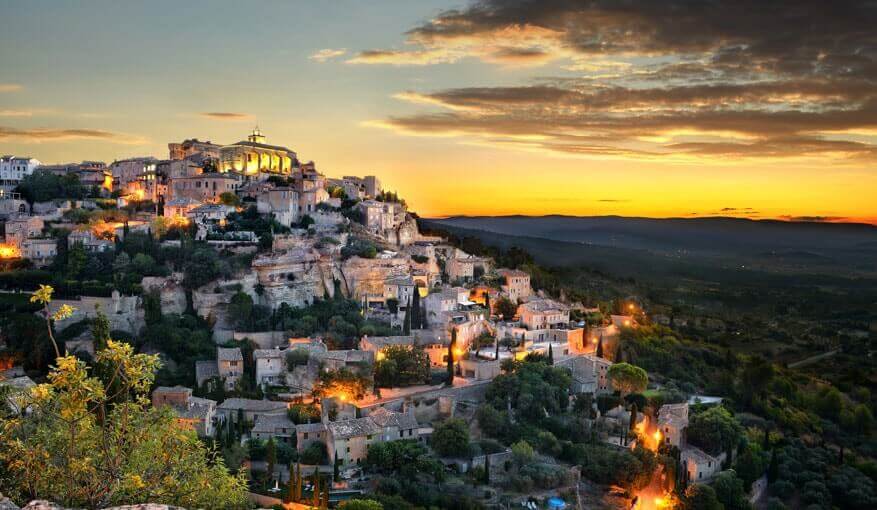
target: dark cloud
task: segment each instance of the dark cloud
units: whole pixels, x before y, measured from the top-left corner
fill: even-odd
[[[63,141],[85,139],[101,140],[124,144],[141,144],[145,142],[143,138],[126,134],[94,129],[63,129],[45,128],[21,129],[10,127],[0,126],[0,140],[16,140],[33,143],[55,141]]]
[[[436,18],[407,32],[410,50],[370,50],[359,55],[373,63],[418,63],[451,62],[469,56],[491,62],[563,59],[569,69],[586,70],[580,78],[541,78],[539,85],[453,88],[427,92],[407,92],[396,97],[449,109],[451,113],[423,113],[386,119],[378,124],[407,133],[479,137],[488,144],[575,154],[649,157],[682,156],[708,158],[749,157],[816,157],[876,159],[877,121],[877,2],[853,2],[725,0],[656,2],[649,0],[610,1],[516,0],[484,0],[463,9],[441,12]]]
[[[835,222],[846,221],[850,219],[846,217],[836,216],[800,216],[786,215],[782,215],[778,218],[788,221],[797,222]]]
[[[199,114],[200,116],[216,120],[228,120],[232,121],[243,120],[249,120],[253,118],[252,115],[243,113],[231,112],[203,112]]]

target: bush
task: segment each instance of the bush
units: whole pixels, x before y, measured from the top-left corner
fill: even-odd
[[[326,445],[321,442],[314,442],[302,451],[299,459],[301,463],[308,465],[317,465],[324,464],[328,461]]]

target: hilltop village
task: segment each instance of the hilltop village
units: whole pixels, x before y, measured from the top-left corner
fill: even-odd
[[[678,391],[671,381],[657,385],[642,368],[622,361],[618,338],[653,322],[635,296],[608,305],[574,302],[533,289],[530,273],[463,250],[444,238],[422,234],[408,204],[373,175],[328,177],[287,147],[271,145],[257,128],[243,141],[224,146],[194,139],[169,144],[168,159],[143,158],[46,166],[31,158],[4,157],[0,212],[5,220],[2,284],[5,310],[26,311],[19,319],[28,324],[27,295],[39,285],[52,285],[56,294],[46,312],[55,315],[54,334],[66,350],[91,366],[110,338],[130,343],[139,352],[158,354],[162,364],[150,393],[152,406],[172,410],[177,423],[216,449],[232,471],[246,473],[250,498],[256,505],[295,508],[334,506],[352,498],[371,498],[386,508],[516,506],[528,508],[672,507],[680,495],[722,477],[740,482],[727,468],[735,461],[742,432],[715,398]],[[14,392],[28,391],[53,362],[47,343],[23,353],[20,323],[5,322],[0,385]],[[732,431],[717,439],[701,431],[689,435],[690,406],[701,413],[700,427],[726,424]],[[735,497],[756,500],[765,486],[764,465]]]

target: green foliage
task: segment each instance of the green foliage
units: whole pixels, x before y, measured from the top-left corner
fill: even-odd
[[[98,362],[116,367],[118,390],[113,391],[101,381],[88,375],[85,365],[71,356],[58,358],[46,384],[38,386],[28,398],[32,413],[4,420],[4,434],[0,434],[0,464],[4,475],[0,480],[0,490],[16,499],[48,499],[66,506],[95,508],[144,501],[197,508],[246,508],[248,504],[245,479],[231,476],[221,459],[215,457],[193,434],[180,431],[174,413],[166,408],[152,408],[147,397],[158,362],[157,356],[135,354],[129,345],[110,341],[106,349],[98,353]]]
[[[648,375],[643,369],[628,363],[621,362],[611,365],[608,371],[608,376],[612,383],[613,388],[619,391],[624,395],[631,393],[640,393],[645,390],[648,384]]]
[[[81,184],[78,176],[74,174],[69,174],[62,176],[55,175],[51,172],[38,169],[31,174],[24,177],[20,182],[15,191],[21,194],[24,199],[30,203],[47,201],[55,199],[82,199],[93,195],[91,188]]]
[[[239,329],[246,330],[251,330],[253,323],[253,308],[254,304],[250,295],[242,291],[237,291],[232,297],[228,306],[228,312],[231,318],[236,324]]]
[[[515,414],[515,419],[525,423],[536,425],[542,422],[546,412],[550,415],[556,415],[566,410],[568,406],[568,390],[571,380],[571,375],[567,369],[550,366],[542,362],[517,362],[512,371],[500,375],[491,382],[486,394],[486,401],[495,409],[505,409],[509,401]]]
[[[288,415],[291,421],[296,424],[313,423],[318,422],[321,417],[321,411],[315,404],[309,404],[297,403],[291,405],[288,411]]]
[[[742,480],[736,476],[733,471],[725,471],[717,475],[713,483],[713,487],[715,491],[717,500],[723,505],[726,510],[747,510],[752,508],[747,499],[747,492],[744,488]]]
[[[348,239],[347,243],[341,250],[342,259],[347,259],[355,256],[363,258],[372,259],[376,257],[378,250],[375,244],[368,239],[351,236]]]
[[[431,456],[425,447],[416,440],[405,440],[375,443],[369,446],[367,458],[365,464],[368,469],[409,478],[414,478],[424,475],[431,475],[436,482],[442,479],[444,472],[444,468],[438,460]]]
[[[693,484],[686,488],[683,498],[681,500],[681,505],[683,510],[723,510],[724,506],[719,501],[717,497],[716,492],[711,486],[702,484]]]
[[[336,370],[320,371],[319,379],[314,389],[314,394],[323,397],[341,396],[345,399],[353,400],[357,400],[361,399],[365,396],[372,385],[372,381],[368,377],[354,372],[346,367]]]
[[[451,457],[464,457],[469,455],[470,451],[469,427],[464,420],[453,418],[440,423],[436,426],[430,440],[430,445],[439,455]]]
[[[430,379],[430,368],[429,357],[422,348],[405,346],[387,346],[382,352],[384,357],[375,363],[374,374],[375,383],[380,387],[401,387],[428,383]]]
[[[656,455],[650,451],[638,446],[633,450],[620,450],[608,445],[599,443],[587,444],[571,444],[567,443],[561,455],[562,459],[581,465],[582,471],[582,476],[596,483],[605,484],[615,484],[630,489],[639,489],[645,487],[649,482],[658,462]]]
[[[521,440],[511,445],[512,454],[514,459],[518,466],[522,466],[532,461],[535,456],[535,451],[531,445],[524,440]]]
[[[340,510],[383,510],[384,508],[382,504],[377,501],[370,499],[353,499],[340,502],[337,508]]]
[[[286,361],[287,367],[291,370],[297,366],[303,366],[307,365],[310,358],[310,355],[307,349],[301,348],[295,348],[289,350],[286,354]]]
[[[497,316],[503,316],[504,320],[510,320],[517,314],[517,304],[513,303],[511,300],[504,296],[502,296],[493,304],[493,308]]]
[[[240,199],[235,193],[229,192],[224,192],[220,194],[219,199],[221,204],[232,206],[239,206],[241,203]]]
[[[724,452],[729,452],[737,447],[743,435],[743,431],[741,426],[726,408],[719,406],[713,406],[701,412],[695,412],[690,416],[688,430],[688,441],[714,456]]]
[[[321,442],[314,442],[307,446],[301,453],[299,459],[302,464],[311,465],[316,465],[325,464],[328,459],[326,445]]]

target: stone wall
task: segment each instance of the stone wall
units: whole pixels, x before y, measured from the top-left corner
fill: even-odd
[[[112,297],[82,296],[78,299],[58,299],[51,301],[50,310],[52,314],[64,304],[72,306],[75,310],[71,317],[62,321],[56,322],[55,326],[56,330],[61,331],[70,325],[85,319],[95,318],[98,309],[107,316],[112,330],[122,330],[136,335],[145,324],[141,300],[140,296],[123,296],[114,290]]]

